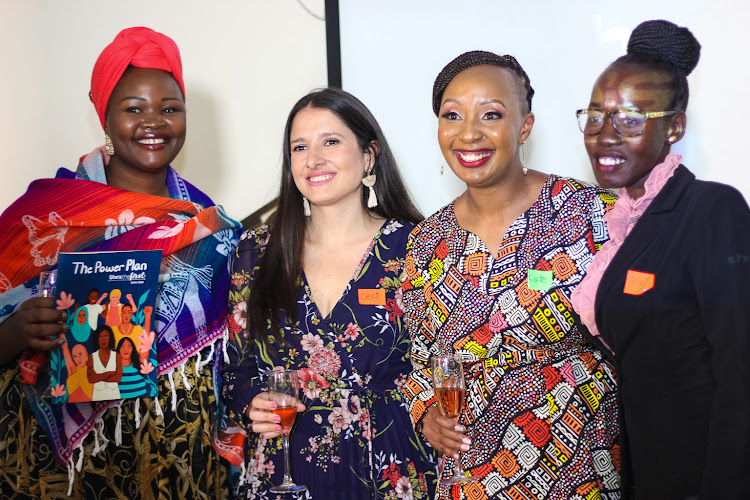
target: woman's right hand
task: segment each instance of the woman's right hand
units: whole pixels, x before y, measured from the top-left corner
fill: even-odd
[[[50,297],[32,297],[24,302],[20,307],[4,324],[8,324],[8,328],[20,333],[20,340],[22,344],[21,352],[30,348],[43,351],[49,351],[60,346],[65,342],[64,338],[49,340],[50,336],[62,334],[65,330],[66,313],[54,308],[54,299]]]
[[[442,416],[436,406],[431,406],[422,419],[422,433],[434,449],[438,451],[457,459],[460,451],[468,451],[471,443],[470,439],[464,435],[465,428],[451,419]]]
[[[246,415],[252,422],[252,431],[268,439],[274,438],[281,435],[280,417],[271,412],[276,408],[276,404],[269,399],[267,393],[259,393],[251,402],[246,411]],[[299,401],[296,408],[298,413],[305,411],[306,406]]]

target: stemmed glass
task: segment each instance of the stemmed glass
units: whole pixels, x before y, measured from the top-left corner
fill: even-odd
[[[465,390],[465,382],[462,365],[459,359],[453,356],[432,356],[431,362],[433,385],[440,412],[444,417],[457,420],[463,409]],[[476,481],[480,478],[465,474],[461,466],[460,458],[454,461],[454,472],[453,476],[440,482],[447,485],[463,484]]]
[[[280,485],[272,487],[270,491],[276,493],[294,493],[306,491],[307,487],[303,485],[297,485],[292,480],[290,472],[289,449],[289,434],[296,418],[298,398],[298,379],[296,370],[276,370],[268,373],[268,398],[277,405],[272,412],[280,417],[280,424],[282,432],[284,459],[284,479]]]

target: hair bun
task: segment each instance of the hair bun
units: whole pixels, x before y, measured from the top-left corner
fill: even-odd
[[[690,30],[665,20],[652,20],[643,22],[632,31],[627,48],[627,53],[651,57],[666,61],[672,64],[682,71],[685,76],[689,75],[698,64],[701,46]]]

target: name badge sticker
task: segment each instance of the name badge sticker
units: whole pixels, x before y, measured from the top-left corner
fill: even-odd
[[[552,287],[553,279],[553,271],[549,271],[530,269],[528,272],[528,286],[529,290],[547,291]]]
[[[360,305],[385,305],[386,301],[385,290],[383,289],[358,289],[358,299]]]
[[[655,275],[651,273],[642,272],[634,270],[628,270],[627,273],[623,291],[625,294],[634,295],[642,295],[647,291],[652,289],[655,285]]]

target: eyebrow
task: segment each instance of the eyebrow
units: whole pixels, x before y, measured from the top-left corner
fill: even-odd
[[[498,103],[507,108],[507,107],[502,100],[498,99],[490,99],[482,101],[479,104],[482,106],[493,103]],[[461,104],[459,100],[452,98],[446,98],[443,102],[443,104],[450,102],[458,104]]]
[[[132,96],[126,96],[120,101],[123,102],[127,100],[134,100],[146,102],[146,99],[142,97]],[[176,97],[165,97],[160,100],[163,102],[170,101],[174,100],[179,101],[180,99]]]
[[[323,132],[319,134],[316,134],[320,137],[334,136],[343,137],[343,135],[339,133],[335,132]],[[292,144],[300,142],[304,142],[305,138],[297,138],[290,141],[290,144]]]

